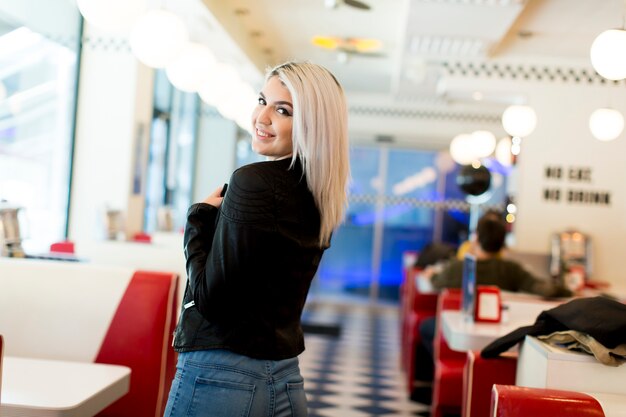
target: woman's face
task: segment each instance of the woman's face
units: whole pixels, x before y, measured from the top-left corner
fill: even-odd
[[[292,124],[293,106],[290,92],[288,90],[277,77],[272,77],[265,84],[259,96],[258,103],[252,115],[252,121],[254,130],[252,137],[252,147],[254,151],[273,160],[280,159],[290,156],[293,152],[292,137]]]

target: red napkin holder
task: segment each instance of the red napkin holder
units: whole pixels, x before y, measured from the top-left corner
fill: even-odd
[[[480,322],[499,323],[501,320],[501,295],[499,287],[495,286],[478,286],[476,292],[474,316],[475,322]]]

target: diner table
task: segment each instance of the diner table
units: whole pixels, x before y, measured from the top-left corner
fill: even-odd
[[[452,310],[446,310],[442,312],[441,317],[443,334],[450,348],[457,351],[481,350],[494,340],[509,333],[517,328],[533,324],[541,312],[552,308],[568,300],[547,300],[540,297],[524,294],[503,293],[502,298],[503,311],[501,322],[494,323],[475,322],[466,318],[460,311]]]
[[[130,368],[117,365],[40,359],[4,356],[2,375],[2,391],[0,407],[0,416],[5,417],[87,417],[95,415],[127,393],[130,385]]]

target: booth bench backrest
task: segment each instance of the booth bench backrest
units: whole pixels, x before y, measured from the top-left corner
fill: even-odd
[[[6,355],[39,358],[125,365],[131,368],[131,386],[128,394],[102,412],[101,416],[135,416],[150,417],[162,415],[167,394],[175,369],[175,353],[170,346],[176,317],[178,275],[174,273],[135,271],[129,268],[65,262],[0,259],[0,332],[4,337]]]
[[[159,243],[147,243],[120,241],[90,241],[64,242],[65,245],[72,244],[72,253],[80,259],[90,263],[105,265],[121,266],[144,270],[170,271],[179,274],[178,304],[177,313],[180,309],[186,281],[186,262],[183,249],[183,242],[181,233],[179,245]],[[59,243],[50,247],[51,251],[59,250]]]
[[[531,388],[508,385],[495,384],[492,389],[491,404],[491,417],[525,417],[529,416],[540,417],[606,417],[603,409],[599,402],[591,395],[578,392],[540,388]]]

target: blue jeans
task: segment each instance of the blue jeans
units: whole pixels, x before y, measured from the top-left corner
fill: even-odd
[[[211,349],[191,352],[179,353],[176,374],[172,384],[164,416],[169,417],[296,417],[307,416],[307,402],[297,358],[275,361],[255,359],[220,349]]]

